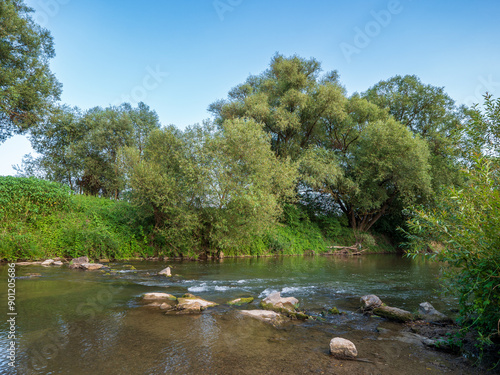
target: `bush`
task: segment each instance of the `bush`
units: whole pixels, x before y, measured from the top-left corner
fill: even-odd
[[[431,246],[441,250],[432,257],[447,263],[445,277],[452,291],[458,293],[460,306],[460,323],[463,333],[472,332],[478,336],[477,345],[481,352],[493,343],[492,339],[498,339],[500,334],[498,327],[500,323],[500,250],[500,196],[498,170],[493,169],[491,162],[479,159],[475,169],[466,170],[465,175],[468,182],[460,191],[454,188],[445,189],[436,201],[437,207],[430,209],[421,208],[414,210],[413,217],[409,222],[410,253],[415,254],[428,251]]]

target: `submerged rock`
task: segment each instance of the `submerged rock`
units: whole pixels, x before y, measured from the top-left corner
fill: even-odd
[[[253,297],[250,297],[246,298],[239,298],[232,300],[228,302],[229,305],[242,306],[240,305],[251,303],[254,299]]]
[[[169,267],[168,267],[164,269],[159,272],[158,271],[158,275],[164,275],[168,277],[171,277],[172,276],[171,272],[171,268]]]
[[[330,351],[331,355],[338,359],[352,359],[356,357],[358,353],[356,348],[354,344],[350,341],[346,339],[338,337],[334,337],[330,342]]]
[[[360,298],[361,308],[364,311],[369,311],[379,307],[383,304],[381,300],[378,296],[372,294],[370,295],[366,295]]]
[[[283,318],[280,314],[273,311],[267,310],[240,310],[240,313],[244,315],[252,317],[263,321],[270,322],[277,322],[282,320]]]
[[[438,311],[428,302],[424,302],[419,305],[419,315],[422,320],[433,323],[452,323],[452,319],[451,319],[444,314]]]
[[[168,293],[158,293],[154,292],[152,293],[147,293],[143,295],[143,299],[146,300],[158,300],[165,299],[172,300],[176,300],[178,299],[174,296]]]
[[[412,313],[408,311],[393,307],[384,306],[373,309],[373,313],[378,316],[391,320],[401,322],[405,322],[410,321],[415,319]]]
[[[75,258],[70,262],[69,268],[72,269],[76,269],[80,268],[81,264],[88,263],[89,263],[89,261],[88,257],[84,256],[83,257]]]
[[[40,264],[43,266],[48,266],[54,264],[55,261],[52,259],[48,259],[44,261]]]
[[[103,264],[95,263],[81,263],[79,266],[79,268],[86,270],[96,270],[101,268],[105,266]]]

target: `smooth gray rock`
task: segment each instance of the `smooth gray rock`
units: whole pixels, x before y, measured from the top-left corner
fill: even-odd
[[[48,259],[44,261],[40,264],[43,266],[48,266],[54,264],[55,261],[52,259]]]
[[[443,323],[451,323],[453,319],[451,319],[444,314],[438,311],[428,302],[424,302],[419,305],[419,315],[421,319],[428,322]]]
[[[383,304],[381,300],[378,296],[372,294],[370,295],[366,295],[360,298],[361,307],[363,311],[367,311],[372,310],[379,307]]]
[[[69,268],[72,269],[76,269],[80,268],[81,264],[88,263],[89,263],[89,261],[88,257],[84,256],[83,257],[75,258],[70,262]]]
[[[331,355],[338,359],[351,359],[355,358],[358,354],[357,350],[354,344],[350,341],[346,339],[338,337],[334,337],[330,342],[330,351]]]
[[[97,263],[81,263],[79,268],[86,270],[96,270],[102,268],[104,265]]]
[[[265,309],[270,310],[281,312],[296,312],[296,307],[297,309],[299,302],[297,298],[291,297],[281,297],[280,292],[274,292],[267,297],[261,301],[260,306]]]

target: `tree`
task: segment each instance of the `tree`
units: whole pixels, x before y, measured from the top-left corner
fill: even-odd
[[[31,128],[44,119],[50,114],[52,106],[59,98],[61,90],[61,86],[49,69],[49,59],[55,56],[52,38],[48,30],[42,28],[33,21],[29,14],[34,11],[24,4],[24,0],[5,0],[0,3],[0,18],[1,22],[0,33],[0,140],[1,143],[14,134],[21,134]]]
[[[271,61],[270,68],[258,76],[250,76],[245,83],[231,90],[228,100],[217,101],[210,108],[219,123],[226,119],[239,118],[251,118],[263,124],[264,130],[270,134],[272,147],[279,157],[290,157],[301,165],[299,192],[312,188],[316,194],[327,194],[333,203],[332,211],[341,211],[348,217],[350,226],[356,229],[367,230],[384,215],[390,212],[400,197],[408,201],[412,192],[421,195],[429,192],[428,160],[429,154],[423,141],[402,130],[393,120],[389,120],[389,111],[357,94],[347,97],[335,71],[320,77],[321,65],[314,59],[306,60],[296,56],[287,58],[277,54]],[[391,136],[387,130],[395,131]],[[375,144],[382,141],[380,148]]]
[[[156,232],[165,239],[166,244],[177,255],[189,253],[194,256],[209,252],[236,248],[252,236],[260,235],[275,223],[280,211],[280,200],[293,194],[295,169],[289,162],[277,159],[271,149],[268,135],[262,131],[261,126],[252,120],[227,120],[217,129],[209,123],[189,128],[183,133],[172,127],[150,133],[142,158],[138,150],[127,150],[124,155],[124,167],[129,178],[129,185],[133,192],[133,201],[153,212]]]
[[[436,192],[440,186],[460,183],[459,178],[460,159],[463,155],[461,149],[465,127],[464,122],[466,115],[465,107],[457,108],[453,100],[445,93],[443,88],[424,84],[416,75],[407,75],[405,76],[396,76],[385,81],[381,81],[366,91],[362,96],[372,103],[388,110],[391,115],[398,121],[409,128],[414,134],[418,134],[427,141],[429,146],[433,188]]]
[[[499,100],[495,101],[491,96],[486,95],[483,112],[476,106],[468,128],[470,137],[478,136],[475,142],[487,155],[477,154],[472,163],[462,171],[465,182],[461,187],[447,187],[441,191],[434,207],[430,208],[422,206],[412,208],[407,233],[410,247],[409,253],[415,255],[431,250],[436,251],[432,257],[443,262],[445,268],[444,279],[450,286],[449,290],[458,295],[460,306],[460,323],[463,333],[472,332],[477,335],[480,352],[493,344],[494,338],[498,344],[500,317],[500,282],[498,278],[500,271],[500,236],[500,167],[498,163],[498,145],[497,140],[500,121]],[[496,361],[499,353],[497,346]]]
[[[228,100],[221,100],[212,104],[209,109],[216,117],[219,124],[228,119],[241,118],[251,118],[264,125],[264,130],[271,135],[272,148],[279,157],[290,157],[295,160],[307,146],[321,138],[326,119],[342,121],[346,116],[345,107],[347,100],[344,95],[344,90],[339,84],[337,71],[329,72],[320,78],[321,66],[315,59],[308,60],[295,56],[288,58],[278,54],[271,59],[270,68],[258,76],[250,76],[246,82],[229,91]]]
[[[369,123],[357,137],[355,141],[349,141],[345,144],[341,144],[340,151],[326,147],[315,147],[308,149],[301,161],[301,170],[305,182],[319,192],[329,194],[340,209],[347,217],[352,228],[362,231],[368,231],[380,218],[391,210],[396,199],[400,199],[406,204],[413,203],[417,197],[430,193],[430,180],[428,158],[429,154],[426,143],[419,137],[414,137],[408,129],[392,119]]]
[[[142,153],[145,139],[152,130],[160,127],[157,114],[143,103],[139,103],[138,107],[134,108],[127,104],[117,107],[100,108],[96,107],[82,113],[78,108],[60,107],[56,109],[51,117],[32,130],[30,139],[33,147],[41,156],[35,159],[31,157],[25,158],[23,168],[18,168],[18,172],[25,175],[39,175],[45,178],[67,184],[76,192],[111,197],[118,199],[123,188],[123,179],[118,161],[118,155],[121,148],[128,147],[135,147]]]

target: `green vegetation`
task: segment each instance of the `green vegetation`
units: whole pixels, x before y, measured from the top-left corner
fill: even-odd
[[[487,95],[484,113],[476,108],[470,129],[472,133],[481,134],[481,138],[477,137],[476,150],[481,150],[487,154],[470,159],[470,165],[462,171],[465,182],[461,187],[447,187],[441,191],[432,207],[414,207],[409,225],[410,253],[416,254],[432,251],[432,256],[445,263],[444,279],[452,292],[458,294],[460,305],[460,323],[462,336],[471,333],[476,336],[479,357],[489,351],[496,351],[497,360],[500,353],[498,346],[500,339],[500,279],[500,236],[500,183],[499,146],[500,101],[494,101]]]
[[[61,92],[61,87],[49,69],[49,59],[54,57],[55,53],[52,38],[48,30],[42,28],[34,22],[30,15],[33,10],[24,4],[23,0],[3,0],[0,4],[0,18],[1,22],[0,37],[0,143],[14,134],[21,134],[35,126],[46,116],[51,112],[53,101],[58,100]]]
[[[0,177],[0,258],[8,260],[83,256],[116,259],[156,256],[199,258],[223,256],[323,253],[331,246],[359,246],[371,252],[394,251],[391,242],[401,242],[397,227],[410,239],[410,253],[430,252],[446,265],[445,279],[460,298],[460,322],[463,333],[474,332],[481,353],[499,342],[500,200],[500,101],[486,95],[484,109],[458,107],[443,89],[422,83],[416,76],[397,76],[378,83],[364,93],[348,96],[336,70],[321,75],[321,64],[314,59],[275,55],[266,71],[252,76],[229,92],[227,99],[214,102],[208,109],[215,118],[182,131],[172,126],[162,127],[156,113],[142,102],[135,109],[129,104],[106,108],[96,107],[85,111],[56,103],[61,89],[48,67],[48,60],[54,56],[51,34],[34,23],[23,0],[8,0],[0,3],[0,56],[0,141],[29,130],[31,142],[39,157],[26,157],[18,171],[21,177]]]

